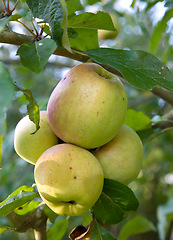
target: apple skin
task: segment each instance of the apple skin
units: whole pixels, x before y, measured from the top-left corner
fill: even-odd
[[[85,214],[88,210],[92,207],[99,197],[102,191],[103,185],[104,180],[103,171],[100,164],[93,154],[87,150],[77,146],[67,143],[63,143],[52,147],[44,152],[40,157],[35,166],[34,174],[36,185],[41,197],[46,204],[56,213],[63,216],[76,216]]]
[[[30,120],[28,115],[24,117],[20,120],[16,126],[14,134],[14,148],[17,154],[23,159],[28,162],[32,164],[35,164],[38,159],[44,151],[56,144],[58,143],[58,138],[54,133],[50,127],[49,124],[47,117],[47,112],[45,111],[40,111],[40,129],[34,134],[30,134],[35,131],[35,124]]]
[[[127,95],[124,86],[118,78],[117,76],[107,71],[99,65],[94,63],[82,63],[72,68],[58,84],[53,91],[49,99],[47,109],[49,124],[57,136],[65,142],[71,143],[82,147],[88,149],[96,148],[108,142],[116,135],[123,123],[125,117],[127,106]]]
[[[116,136],[108,143],[103,146],[99,148],[93,153],[95,156],[99,161],[103,169],[105,179],[106,178],[113,179],[127,185],[128,184],[135,179],[136,179],[142,167],[143,157],[144,159],[143,146],[141,140],[135,131],[129,127],[125,125],[123,125]]]

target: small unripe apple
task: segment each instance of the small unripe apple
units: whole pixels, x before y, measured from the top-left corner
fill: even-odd
[[[101,147],[97,149],[94,153],[95,156],[99,161],[103,169],[105,179],[106,178],[113,179],[118,181],[124,184],[128,184],[135,179],[138,175],[141,169],[144,156],[143,151],[143,146],[141,140],[135,131],[129,127],[125,125],[123,125],[116,136],[108,143]]]
[[[15,129],[14,136],[14,148],[17,154],[26,161],[32,164],[35,164],[38,159],[44,151],[58,143],[58,138],[54,133],[50,127],[49,124],[47,117],[47,112],[45,111],[40,111],[40,128],[36,133],[32,134],[35,130],[35,124],[30,120],[28,115],[22,118],[18,123]]]
[[[40,157],[35,166],[34,176],[37,187],[41,197],[46,204],[56,213],[60,215],[69,216],[73,216],[82,215],[88,211],[92,207],[99,197],[102,191],[104,178],[103,175],[103,171],[100,164],[93,154],[87,150],[77,146],[68,143],[64,143],[52,147],[45,151]]]
[[[107,71],[99,65],[94,63],[83,63],[72,68],[58,84],[53,91],[49,99],[47,108],[48,120],[52,129],[59,138],[66,142],[70,143],[89,149],[98,147],[108,142],[116,135],[123,123],[125,117],[127,105],[127,97],[125,88],[117,76]]]

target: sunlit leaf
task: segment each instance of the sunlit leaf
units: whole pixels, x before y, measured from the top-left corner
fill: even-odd
[[[95,61],[101,64],[109,65],[118,70],[128,82],[137,88],[141,89],[145,89],[152,90],[155,86],[159,86],[169,90],[173,92],[173,73],[158,59],[154,56],[146,52],[138,50],[137,51],[125,50],[105,48],[98,48],[100,49],[89,50],[85,52]]]
[[[142,130],[146,129],[151,128],[151,119],[146,115],[142,112],[140,111],[138,112],[134,110],[129,108],[126,113],[126,118],[125,116],[124,124],[130,127],[136,131]]]

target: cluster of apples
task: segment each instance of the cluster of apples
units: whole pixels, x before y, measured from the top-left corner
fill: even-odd
[[[124,86],[117,76],[107,71],[99,65],[94,63],[83,63],[72,68],[57,85],[50,96],[47,107],[47,111],[40,111],[40,128],[35,134],[31,134],[35,129],[35,125],[30,121],[28,115],[20,120],[15,129],[14,142],[14,147],[18,155],[27,161],[35,165],[34,175],[36,184],[40,195],[44,202],[55,212],[60,215],[76,216],[86,213],[95,203],[101,194],[104,182],[104,178],[109,178],[117,180],[125,184],[128,184],[137,177],[141,168],[143,157],[143,147],[140,139],[136,132],[127,126],[123,125],[127,107],[127,95]]]

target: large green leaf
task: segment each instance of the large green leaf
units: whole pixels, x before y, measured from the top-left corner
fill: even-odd
[[[67,11],[66,4],[65,0],[46,0],[48,1],[42,0],[26,0],[26,2],[31,10],[34,16],[34,17],[42,19],[46,22],[49,23],[51,31],[52,38],[56,41],[59,47],[63,46],[68,49],[69,49],[68,37],[67,32]]]
[[[32,71],[36,73],[38,73],[42,71],[42,70],[45,66],[48,60],[51,55],[55,50],[57,46],[54,40],[45,38],[46,39],[41,40],[37,42],[31,43],[25,43],[19,47],[18,52],[17,50],[17,55],[20,55],[20,59],[23,65],[28,68]]]
[[[173,73],[158,59],[152,55],[146,52],[138,50],[136,51],[124,50],[105,48],[100,48],[86,51],[86,55],[87,54],[95,61],[101,64],[106,64],[111,66],[119,71],[128,82],[137,88],[141,89],[145,89],[152,90],[155,86],[159,86],[169,90],[173,92]]]
[[[68,15],[70,15],[74,13],[76,11],[82,10],[83,9],[83,5],[82,7],[80,0],[68,0],[67,3],[67,7]]]
[[[130,127],[134,130],[137,131],[146,129],[151,128],[151,119],[146,115],[142,112],[140,111],[138,112],[132,109],[128,108],[124,122],[124,124]]]
[[[168,20],[172,18],[173,16],[173,9],[171,9],[166,11],[164,17],[159,21],[155,27],[153,35],[151,37],[150,43],[150,47],[152,50],[156,50],[157,48],[163,33],[165,32],[167,25]]]
[[[49,231],[47,233],[47,240],[61,240],[64,235],[66,232],[68,225],[68,219],[62,219],[58,221],[49,229]]]
[[[21,187],[15,191],[6,199],[2,202],[0,204],[0,215],[6,215],[17,208],[28,202],[34,198],[39,196],[40,195],[36,192],[33,192],[33,187],[23,186]],[[27,188],[30,191],[26,191]]]
[[[126,223],[121,230],[120,234],[119,235],[118,240],[126,240],[131,236],[137,234],[139,234],[151,231],[156,231],[156,229],[152,222],[145,218],[141,216],[137,216]]]
[[[96,14],[88,12],[83,13],[79,15],[75,15],[71,17],[68,21],[68,27],[75,28],[93,29],[98,29],[113,30],[111,31],[116,30],[114,26],[111,18],[109,14],[108,13],[99,11]]]
[[[125,214],[125,211],[129,211],[138,209],[137,208],[139,203],[131,189],[123,184],[117,181],[110,179],[105,179],[104,184],[103,190],[100,197],[95,204],[92,209],[96,218],[96,219],[105,224],[114,224],[120,222],[123,218]]]

